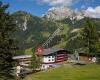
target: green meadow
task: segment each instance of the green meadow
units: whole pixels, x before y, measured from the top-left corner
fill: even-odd
[[[100,80],[100,65],[98,64],[86,64],[88,65],[84,65],[78,66],[79,65],[73,66],[68,67],[63,65],[61,67],[57,68],[47,69],[49,70],[39,72],[32,74],[31,74],[24,78],[26,79],[23,80]]]

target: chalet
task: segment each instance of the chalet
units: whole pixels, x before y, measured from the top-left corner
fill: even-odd
[[[45,49],[44,52],[41,57],[42,57],[42,65],[41,69],[46,69],[50,67],[54,67],[56,63],[57,64],[61,62],[66,61],[68,59],[68,55],[66,54],[70,53],[68,51],[63,49],[49,48],[50,49]]]
[[[96,62],[96,56],[97,55],[88,53],[88,48],[80,48],[76,50],[76,60],[86,62]]]
[[[85,53],[79,53],[79,59],[80,61],[91,62],[96,62],[96,57],[93,55]]]
[[[18,56],[14,56],[13,59],[17,61],[20,66],[28,67],[27,66],[29,65],[31,57],[33,56],[31,55],[20,55]]]
[[[42,52],[41,56],[37,54],[39,53],[35,54],[39,57],[41,57],[41,60],[42,64],[41,69],[46,69],[50,67],[52,67],[59,63],[67,60],[68,59],[68,55],[66,55],[70,53],[66,50],[64,49],[51,48],[47,48],[49,49],[44,49],[43,54]],[[30,62],[30,60],[32,56],[33,55],[23,55],[19,56],[16,56],[12,58],[16,60],[17,60],[18,63],[22,66],[28,66]]]
[[[22,74],[25,74],[31,72],[31,69],[29,69],[29,65],[31,61],[30,62],[32,55],[21,55],[19,56],[14,56],[13,59],[16,60],[17,64],[15,67],[15,72],[14,72],[16,76],[18,76]]]

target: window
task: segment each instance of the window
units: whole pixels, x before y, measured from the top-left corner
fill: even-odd
[[[52,61],[50,59],[47,61]]]
[[[51,60],[54,61],[54,59]]]
[[[51,58],[51,56],[48,57]]]

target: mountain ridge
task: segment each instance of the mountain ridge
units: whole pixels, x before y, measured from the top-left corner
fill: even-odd
[[[41,17],[34,16],[29,13],[23,11],[20,11],[16,12],[10,15],[12,15],[14,19],[14,21],[17,25],[16,24],[17,28],[15,29],[17,29],[15,33],[14,32],[13,37],[18,41],[18,45],[20,50],[21,51],[17,53],[23,53],[24,55],[26,48],[28,51],[28,49],[32,50],[32,48],[34,48],[38,45],[42,45],[54,32],[54,31],[62,25],[62,31],[55,36],[52,40],[48,47],[52,47],[65,48],[66,46],[66,44],[65,44],[67,40],[68,36],[72,30],[80,28],[84,26],[85,19],[84,21],[84,19],[78,20],[73,20],[73,22],[72,21],[70,18],[66,18],[62,20],[58,20],[54,21],[48,20],[44,18],[39,18]],[[100,19],[96,19],[92,18],[98,30],[100,30],[99,24],[100,20]],[[74,25],[73,23],[74,22]]]
[[[83,19],[81,18],[85,18],[82,16],[82,13],[76,10],[74,10],[68,7],[62,6],[60,7],[54,7],[50,8],[47,12],[42,15],[42,17],[48,20],[61,20],[65,18],[71,18],[69,19],[76,18],[78,20]]]
[[[17,26],[17,30],[13,35],[13,37],[17,39],[19,48],[20,48],[21,51],[22,49],[24,54],[25,49],[29,48],[33,48],[37,46],[35,45],[42,44],[48,39],[48,37],[52,35],[52,34],[61,24],[56,22],[50,21],[48,21],[42,18],[37,17],[25,12],[17,11],[19,12],[16,12],[10,15],[12,15],[14,19],[14,21],[17,25],[15,26]],[[58,43],[61,39],[60,39],[61,37],[64,38],[63,35],[65,36],[65,32],[68,30],[64,31],[64,33],[60,32],[62,33],[57,34],[55,40],[56,40],[57,37],[58,41]],[[63,24],[61,25],[65,28],[70,28],[66,25],[68,24]],[[55,43],[49,46],[49,47],[57,43],[56,41],[53,41]]]

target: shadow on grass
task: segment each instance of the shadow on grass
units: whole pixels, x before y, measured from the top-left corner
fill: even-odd
[[[80,63],[76,63],[73,65],[78,65],[83,66],[81,65],[85,65],[87,64]]]

